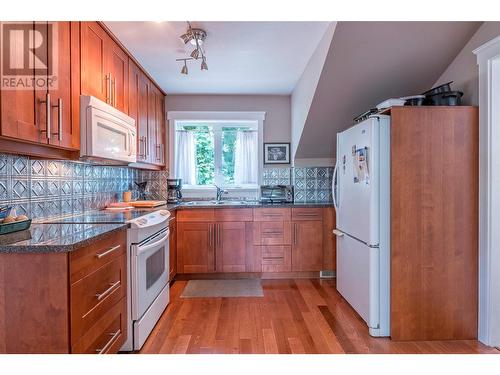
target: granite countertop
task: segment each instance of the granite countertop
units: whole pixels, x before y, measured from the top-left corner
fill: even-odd
[[[188,202],[182,202],[171,207],[166,209],[172,210],[183,209],[210,208],[278,208],[311,208],[334,207],[333,202],[305,202],[283,203],[262,203],[259,201],[250,201],[243,203],[236,203],[232,204],[230,200],[223,200],[229,203],[217,204],[192,204]]]
[[[83,223],[63,224],[45,224],[33,223],[28,230],[2,235],[0,237],[0,253],[41,253],[70,252],[92,243],[112,234],[127,228],[128,224],[87,224]]]

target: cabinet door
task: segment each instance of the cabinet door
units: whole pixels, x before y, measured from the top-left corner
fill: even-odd
[[[154,136],[153,146],[152,151],[153,163],[157,165],[164,166],[165,164],[165,137],[164,114],[164,99],[163,95],[157,87],[152,84],[151,87],[154,94],[154,119],[152,123],[154,126],[154,132],[151,133],[151,138]]]
[[[46,136],[41,133],[41,130],[45,130],[45,121],[42,129],[40,128],[41,118],[37,118],[36,113],[45,115],[46,106],[34,98],[36,94],[35,90],[1,90],[1,132],[2,136],[10,137],[30,141],[47,143]],[[37,90],[43,99],[45,99],[46,90]],[[45,33],[44,27],[37,26],[38,31]]]
[[[321,271],[323,262],[323,225],[322,221],[298,221],[292,223],[292,271]]]
[[[81,38],[80,42],[81,48],[81,93],[84,95],[92,95],[108,103],[110,98],[110,86],[108,83],[108,73],[106,70],[106,50],[109,37],[97,22],[81,22]]]
[[[106,72],[110,73],[111,87],[110,104],[119,110],[126,113],[128,112],[128,63],[129,59],[126,53],[110,38],[108,38],[106,46]]]
[[[131,117],[135,119],[137,132],[137,160],[140,162],[146,162],[147,148],[146,141],[148,138],[148,99],[149,87],[145,76],[136,64],[129,58],[129,73],[128,108],[128,112]]]
[[[156,105],[156,88],[148,78],[148,84],[149,88],[148,95],[148,149],[147,161],[153,164],[157,164],[159,159],[158,160],[157,139],[157,128]]]
[[[166,165],[166,137],[165,114],[164,99],[164,95],[158,90],[157,94],[156,109],[156,114],[157,118],[156,122],[157,126],[157,139],[159,158],[159,165],[164,166]]]
[[[249,247],[247,242],[247,227],[245,222],[222,222],[215,225],[216,253],[216,272],[246,272],[247,246],[251,251],[251,243]]]
[[[174,218],[169,225],[170,234],[169,241],[169,268],[170,266],[169,275],[169,281],[172,281],[175,276],[177,268],[177,258],[176,253],[177,251],[176,246],[177,242],[176,240],[177,234],[176,221]]]
[[[72,103],[71,90],[72,85],[71,58],[71,22],[57,22],[57,38],[54,42],[58,44],[58,48],[57,77],[58,77],[57,88],[49,88],[51,103],[51,132],[49,144],[69,148],[78,148],[79,142],[75,144],[73,134],[71,107]],[[49,63],[55,66],[55,62],[51,62],[49,55]]]
[[[177,269],[179,273],[206,273],[215,271],[214,254],[214,224],[207,222],[177,222]]]

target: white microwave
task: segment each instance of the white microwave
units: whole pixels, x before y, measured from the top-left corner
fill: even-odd
[[[81,142],[80,157],[83,159],[99,161],[111,164],[126,164],[136,162],[136,141],[137,133],[134,119],[106,103],[92,96],[84,96],[83,94],[80,98],[80,114]]]

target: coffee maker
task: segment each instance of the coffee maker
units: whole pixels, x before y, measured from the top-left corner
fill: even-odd
[[[182,179],[167,179],[167,183],[168,193],[167,202],[170,203],[178,203],[182,197],[181,188],[182,190]]]

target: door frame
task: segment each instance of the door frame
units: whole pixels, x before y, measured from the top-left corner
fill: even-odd
[[[500,105],[493,105],[500,102],[500,35],[472,51],[476,55],[479,68],[479,314],[478,339],[486,345],[500,347],[500,230],[500,194],[500,155],[493,150],[500,150]]]

